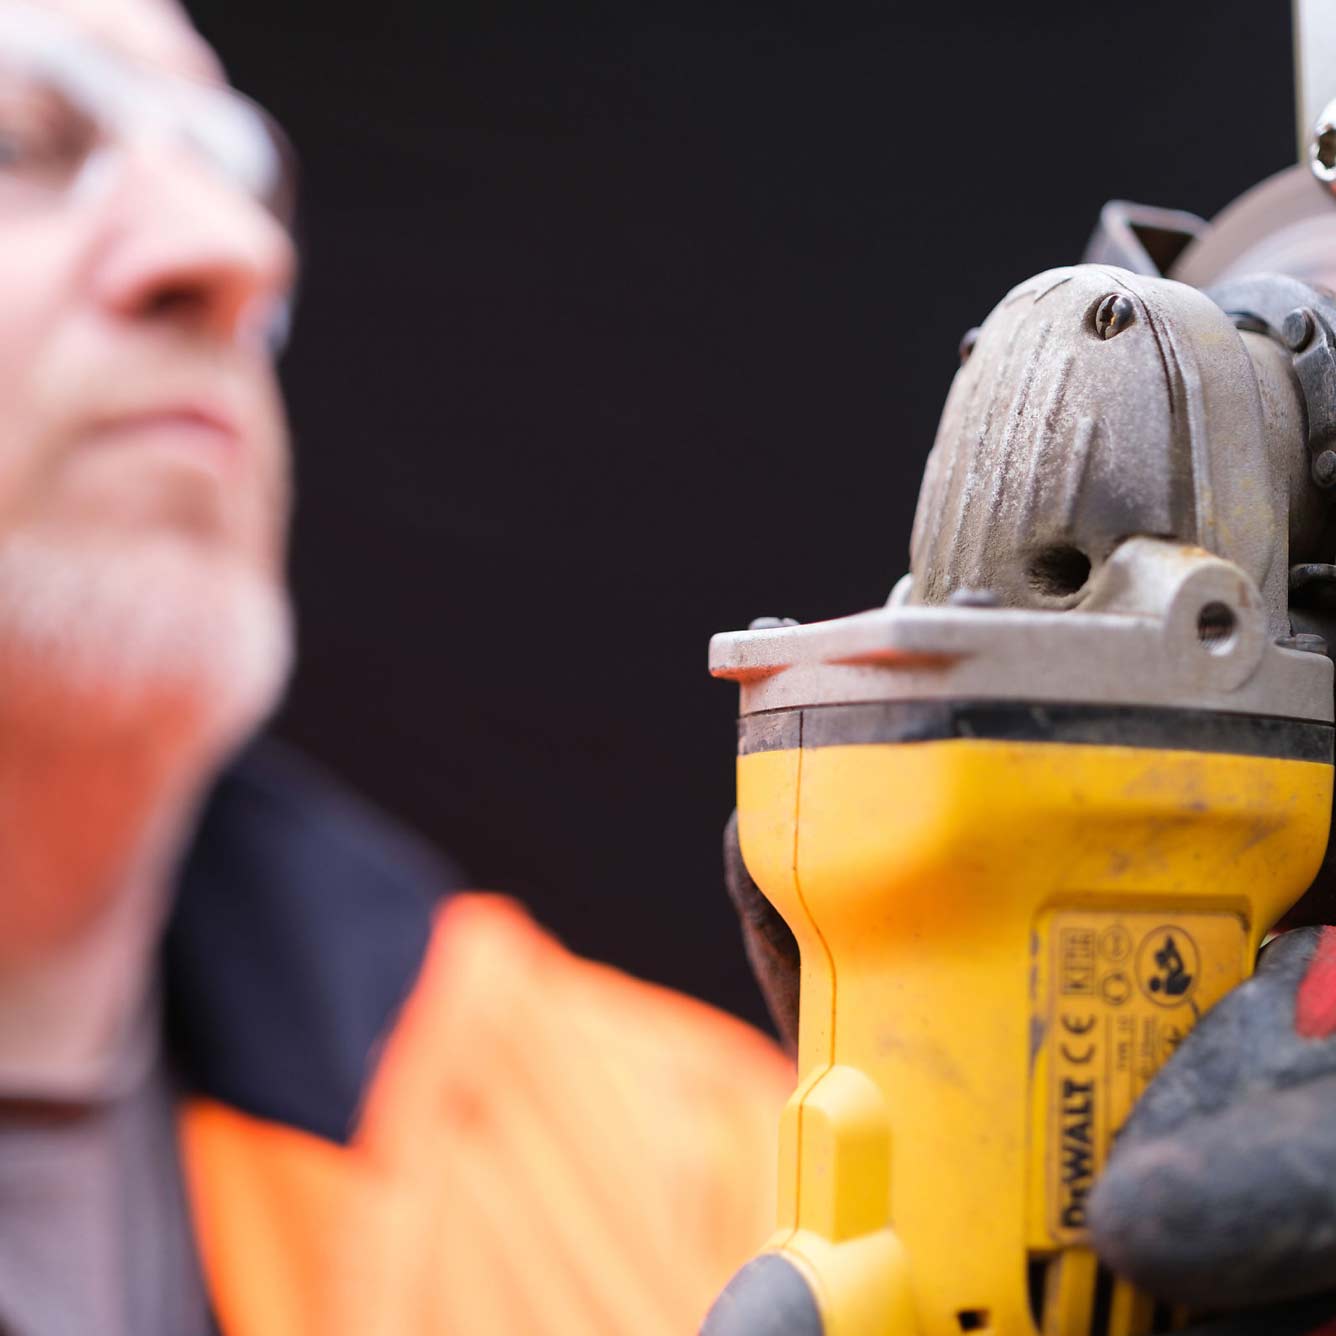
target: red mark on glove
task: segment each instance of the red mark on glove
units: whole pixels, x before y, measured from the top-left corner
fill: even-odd
[[[1314,1039],[1327,1037],[1336,1032],[1336,927],[1328,926],[1321,930],[1315,954],[1301,982],[1296,996],[1295,1029],[1301,1037]],[[1332,1325],[1331,1336],[1336,1336],[1336,1325]],[[1324,1336],[1328,1328],[1322,1328]]]
[[[1332,1321],[1322,1326],[1307,1333],[1307,1336],[1336,1336],[1336,1321]]]

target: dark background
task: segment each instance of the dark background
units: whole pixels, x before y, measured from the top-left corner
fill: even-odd
[[[916,487],[964,331],[1028,273],[1076,259],[1103,200],[1117,196],[1210,214],[1294,154],[1288,7],[1279,0],[1178,0],[1151,5],[698,3],[486,4],[393,0],[352,8],[258,0],[200,0],[191,8],[239,83],[286,123],[303,156],[306,273],[296,336],[284,366],[298,446],[300,503],[294,555],[304,657],[280,730],[464,863],[478,885],[515,892],[573,947],[761,1018],[718,873],[718,831],[731,805],[734,690],[705,674],[707,637],[765,612],[814,619],[880,603],[904,568]]]

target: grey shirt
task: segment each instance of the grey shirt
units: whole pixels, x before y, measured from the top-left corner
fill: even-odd
[[[105,1101],[80,1105],[38,1105],[0,1102],[0,1332],[5,1336],[210,1336],[214,1332],[193,1239],[177,1148],[175,1101],[169,1076],[160,1057],[127,1092]]]

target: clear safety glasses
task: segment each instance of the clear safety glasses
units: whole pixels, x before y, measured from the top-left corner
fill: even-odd
[[[286,227],[291,228],[295,203],[295,160],[284,135],[266,112],[230,88],[199,83],[134,63],[84,36],[53,13],[25,5],[0,5],[0,218],[53,205],[91,200],[110,179],[127,150],[149,146],[185,154],[268,209]]]

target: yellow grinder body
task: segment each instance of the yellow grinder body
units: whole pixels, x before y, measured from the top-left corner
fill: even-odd
[[[1085,1201],[1117,1129],[1148,1080],[1202,1013],[1247,974],[1264,933],[1309,885],[1326,847],[1332,791],[1329,726],[1161,711],[1148,727],[1071,727],[994,728],[995,736],[941,736],[914,724],[913,706],[826,705],[743,718],[738,769],[739,838],[749,871],[795,932],[802,955],[799,1083],[782,1119],[779,1226],[768,1247],[796,1267],[812,1292],[824,1336],[960,1336],[960,1332],[1086,1336],[1098,1307],[1108,1336],[1130,1336],[1175,1325],[1131,1289],[1100,1275],[1085,1245]],[[1126,733],[1142,746],[1104,741]]]

